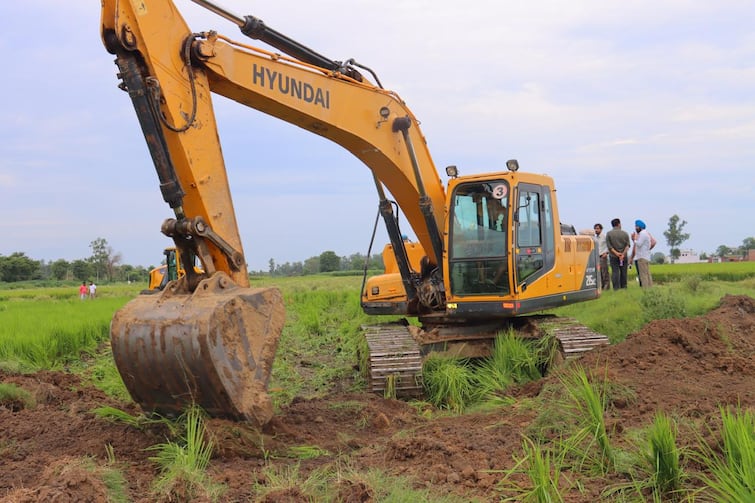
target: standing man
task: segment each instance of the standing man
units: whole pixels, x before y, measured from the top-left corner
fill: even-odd
[[[611,277],[613,289],[627,288],[627,271],[630,257],[627,256],[630,246],[630,237],[628,233],[622,229],[620,219],[616,218],[611,221],[612,229],[607,233],[606,238],[611,268]]]
[[[90,299],[94,299],[96,294],[96,285],[92,282],[90,280],[89,289],[89,295]]]
[[[632,239],[634,243],[632,254],[632,260],[635,261],[641,287],[646,288],[652,286],[652,278],[649,270],[649,266],[651,255],[651,237],[649,233],[646,229],[646,224],[641,220],[635,220],[635,231],[632,235]]]
[[[79,289],[80,300],[84,301],[87,297],[87,292],[88,290],[86,285],[86,281],[82,281],[82,285],[79,288]]]
[[[610,290],[610,282],[608,258],[608,248],[606,240],[606,236],[602,234],[603,226],[599,223],[595,223],[594,228],[596,246],[599,256],[600,264],[601,290]]]

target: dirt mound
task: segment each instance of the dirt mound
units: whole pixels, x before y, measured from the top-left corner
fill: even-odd
[[[512,453],[520,450],[522,433],[534,420],[538,412],[511,407],[485,413],[429,419],[412,405],[367,394],[333,394],[318,400],[297,400],[282,409],[263,431],[252,430],[240,424],[218,420],[209,421],[208,428],[217,447],[209,474],[228,488],[223,501],[256,501],[255,484],[265,484],[265,469],[297,465],[302,476],[337,458],[347,458],[350,467],[361,472],[374,468],[393,475],[411,477],[419,487],[497,502],[500,497],[495,488],[501,471],[512,466]],[[32,393],[36,406],[14,401],[0,404],[0,502],[55,501],[106,501],[99,471],[113,463],[125,476],[131,501],[154,501],[149,489],[158,473],[145,448],[165,441],[165,431],[158,428],[141,430],[123,424],[110,422],[92,413],[97,407],[114,406],[137,416],[134,405],[119,403],[81,382],[76,376],[52,371],[23,376],[0,373],[0,382],[15,384]],[[631,404],[615,404],[611,419],[618,431],[648,425],[657,410],[663,410],[677,417],[704,418],[717,416],[720,404],[755,407],[755,299],[745,296],[725,296],[719,307],[702,317],[654,321],[622,343],[591,352],[579,361],[586,368],[600,369],[613,381],[633,390],[636,400]],[[371,488],[363,482],[344,479],[337,488],[342,501],[375,501]],[[265,495],[261,501],[307,501],[296,487]],[[519,396],[534,396],[551,377],[516,390]],[[601,487],[587,488],[579,497],[592,502]],[[315,447],[319,454],[310,459],[301,452]]]
[[[632,425],[648,422],[647,416],[654,414],[657,409],[690,417],[696,417],[717,413],[719,405],[755,405],[755,299],[745,296],[724,296],[718,308],[701,317],[681,319],[657,320],[648,324],[639,332],[629,335],[624,342],[588,354],[582,360],[583,366],[606,367],[613,379],[630,387],[636,392],[638,403],[621,412],[622,421]]]

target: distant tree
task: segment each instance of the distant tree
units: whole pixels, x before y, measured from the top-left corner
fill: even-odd
[[[369,257],[369,268],[371,269],[384,270],[385,266],[384,265],[382,254],[374,254]]]
[[[321,253],[319,259],[320,265],[319,272],[329,272],[336,271],[340,270],[340,257],[333,251],[326,251]]]
[[[755,249],[755,237],[748,237],[743,240],[742,247],[742,256],[745,257],[748,255],[749,251]]]
[[[320,270],[320,256],[314,256],[305,260],[303,266],[303,274],[308,275],[317,274]]]
[[[270,258],[268,262],[268,264],[269,272],[271,276],[275,274],[276,265],[274,259],[272,258]]]
[[[28,257],[22,252],[15,252],[8,256],[0,256],[0,281],[12,282],[36,279],[40,277],[40,271],[41,263]]]
[[[93,269],[91,263],[84,260],[78,259],[71,262],[71,270],[74,277],[78,280],[82,281],[86,280],[91,279]]]
[[[366,262],[367,262],[367,257],[360,253],[355,253],[348,256],[341,257],[340,269],[343,270],[353,271],[356,270],[363,270]]]
[[[115,251],[109,246],[107,246],[107,250],[106,273],[109,281],[113,281],[115,279],[117,270],[122,261],[122,257],[121,253]]]
[[[724,257],[731,254],[731,248],[725,245],[721,245],[717,248],[716,252],[716,256],[723,258]]]
[[[51,272],[53,278],[57,280],[66,280],[70,269],[70,263],[63,259],[58,259],[50,264],[50,268]]]
[[[706,260],[708,260],[708,256],[706,252],[702,252],[701,254],[700,252],[699,258],[701,261]]]
[[[91,242],[89,246],[93,254],[88,259],[93,268],[93,273],[98,281],[101,275],[104,276],[107,270],[107,264],[109,260],[108,243],[106,239],[100,237]]]
[[[683,220],[680,220],[679,216],[675,214],[669,219],[668,226],[668,230],[663,232],[670,250],[671,261],[672,263],[679,258],[680,254],[679,246],[684,242],[689,239],[690,235],[689,233],[684,233],[683,229],[687,222]]]
[[[651,259],[651,263],[658,264],[664,264],[666,260],[666,258],[664,254],[660,252],[657,252],[652,254]]]

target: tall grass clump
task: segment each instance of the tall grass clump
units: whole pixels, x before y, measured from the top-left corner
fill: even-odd
[[[668,290],[653,288],[643,290],[640,300],[643,315],[646,322],[658,319],[662,319],[683,318],[687,316],[687,309],[684,296],[677,293],[673,290],[669,289]]]
[[[738,406],[735,411],[720,407],[722,422],[722,437],[721,454],[717,454],[717,449],[703,442],[701,450],[698,456],[710,475],[702,475],[701,479],[707,486],[706,494],[714,501],[721,503],[743,503],[755,501],[755,415],[752,410],[743,410]]]
[[[473,373],[476,397],[483,401],[504,394],[507,388],[513,384],[522,384],[542,377],[540,370],[543,366],[543,360],[540,350],[540,343],[534,345],[529,341],[517,336],[515,330],[511,329],[498,336],[495,340],[489,357],[484,359],[474,369]]]
[[[682,478],[683,474],[680,464],[681,450],[676,446],[677,430],[674,421],[662,412],[657,412],[649,436],[648,447],[645,455],[646,463],[652,474],[651,480],[654,490],[665,496],[672,494],[682,487]]]
[[[456,413],[462,413],[472,401],[474,396],[473,374],[468,361],[446,356],[432,355],[425,362],[423,366],[423,380],[428,401],[439,408],[447,409]]]
[[[563,464],[563,453],[557,454],[525,436],[522,445],[523,456],[517,460],[514,467],[506,471],[504,477],[499,483],[499,488],[507,495],[500,501],[507,502],[540,503],[558,503],[564,501],[560,491],[560,487]]]
[[[567,397],[567,414],[575,421],[576,431],[564,441],[564,447],[577,462],[580,467],[585,466],[596,468],[601,474],[607,474],[615,468],[615,456],[606,427],[604,414],[607,408],[607,397],[608,383],[606,378],[596,384],[591,382],[585,369],[577,365],[560,378]]]
[[[169,497],[175,497],[179,500],[190,500],[203,496],[215,501],[219,498],[224,489],[221,485],[212,482],[206,471],[214,448],[213,443],[207,439],[203,412],[198,406],[192,406],[179,418],[178,423],[184,428],[184,432],[177,440],[151,446],[148,450],[156,452],[149,459],[157,464],[160,469],[160,475],[154,482],[153,490],[156,494]]]
[[[681,500],[685,492],[684,487],[686,476],[681,466],[682,450],[677,445],[677,438],[678,430],[674,420],[661,411],[657,411],[652,424],[641,432],[636,451],[629,456],[628,472],[632,479],[629,483],[621,484],[611,487],[604,491],[604,496],[609,497],[630,493],[641,499],[652,497],[652,501],[676,501]]]

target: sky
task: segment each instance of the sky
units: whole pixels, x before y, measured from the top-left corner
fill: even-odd
[[[585,230],[619,217],[627,230],[640,218],[659,241],[657,250],[668,252],[663,233],[672,215],[679,215],[690,237],[680,248],[712,254],[720,245],[737,246],[755,234],[755,6],[751,0],[635,0],[629,3],[610,0],[480,0],[473,2],[438,0],[343,0],[256,2],[248,0],[218,0],[218,4],[239,15],[255,15],[270,27],[334,60],[354,59],[376,71],[384,87],[398,92],[418,119],[444,183],[444,166],[457,165],[462,175],[505,170],[505,160],[517,158],[522,170],[550,174],[555,180],[561,221]],[[116,66],[100,40],[100,4],[94,1],[27,0],[0,3],[0,17],[6,20],[0,40],[5,69],[0,84],[0,256],[22,251],[36,260],[73,260],[91,256],[90,243],[101,236],[130,265],[157,265],[170,241],[159,232],[163,219],[174,216],[160,195],[157,178],[129,98],[117,88]],[[219,130],[246,259],[251,270],[267,270],[270,258],[278,264],[300,262],[328,250],[343,256],[368,252],[377,210],[377,197],[369,169],[336,144],[262,113],[219,97],[215,104]],[[235,25],[187,0],[174,0],[194,32],[213,29],[238,41],[271,49],[245,38]],[[380,251],[388,239],[381,222],[372,251]]]

